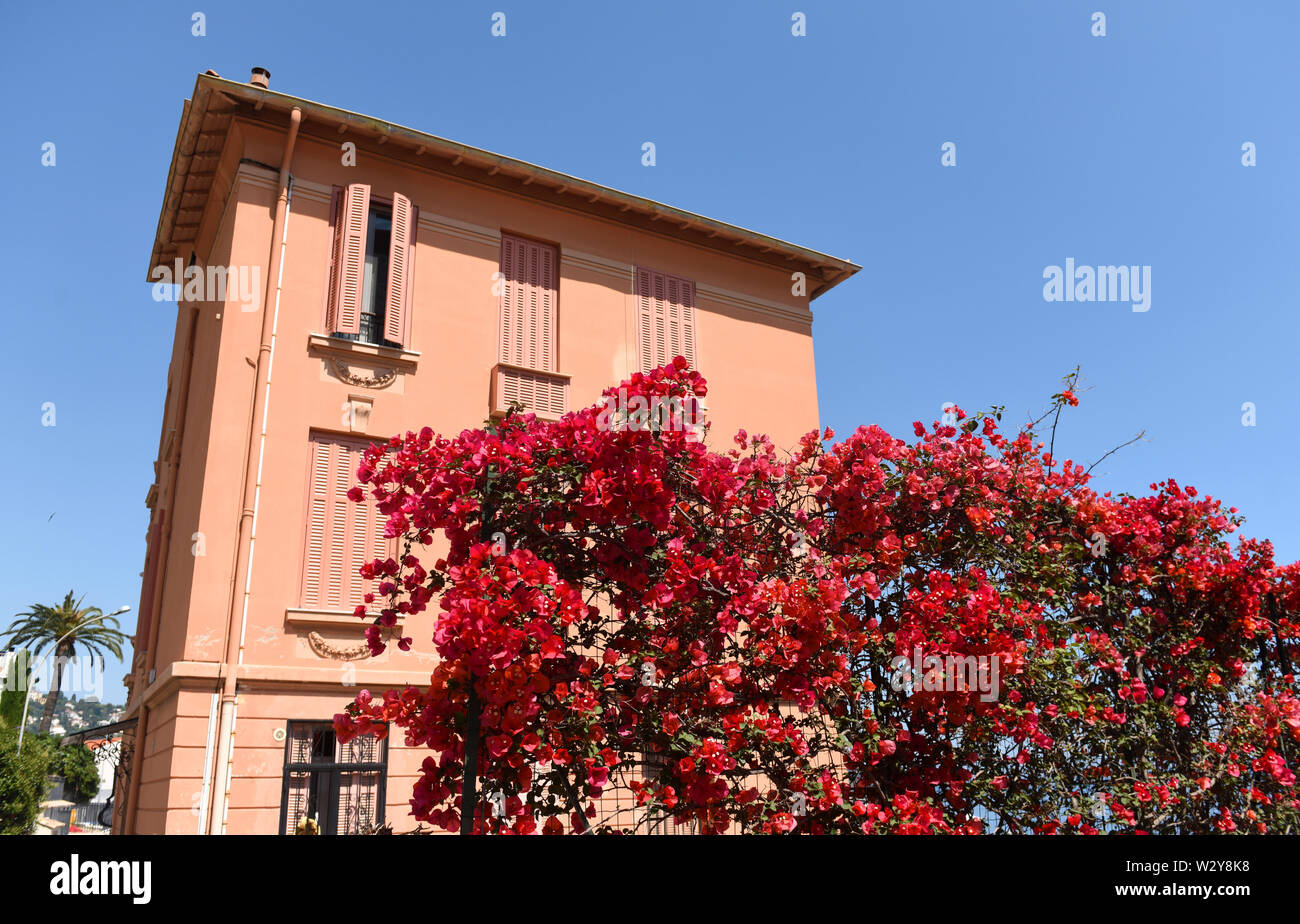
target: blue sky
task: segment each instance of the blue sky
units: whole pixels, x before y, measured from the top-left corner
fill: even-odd
[[[1039,410],[1077,364],[1091,389],[1065,418],[1057,448],[1087,463],[1144,429],[1148,437],[1101,464],[1099,489],[1138,491],[1170,475],[1243,509],[1249,534],[1273,538],[1280,561],[1300,557],[1300,496],[1296,489],[1297,281],[1300,122],[1295,117],[1299,7],[1293,3],[1103,2],[870,2],[590,3],[234,4],[195,0],[190,4],[7,4],[2,14],[3,202],[9,425],[0,470],[9,491],[0,538],[0,619],[75,589],[106,610],[138,602],[147,508],[175,317],[144,281],[181,105],[203,69],[244,81],[253,65],[269,68],[275,89],[409,125],[761,231],[859,262],[864,270],[813,306],[822,421],[842,431],[875,422],[902,436],[952,400],[971,410],[1002,403],[1014,421]],[[1042,271],[1069,258],[1079,265],[1151,266],[1149,311],[1118,302],[1045,302]],[[121,703],[124,668],[109,665],[106,697]],[[506,37],[490,36],[493,12],[506,13]],[[642,142],[656,143],[657,165],[641,166]],[[807,36],[791,36],[793,12],[806,13]],[[206,36],[191,35],[194,8],[206,14]],[[956,167],[940,165],[943,143],[956,144]],[[1093,36],[1092,11],[1106,13],[1106,36]],[[56,165],[41,166],[44,142],[56,143]],[[1243,143],[1255,144],[1257,166],[1242,166]],[[1242,426],[1243,403],[1255,403],[1256,426]],[[55,404],[55,426],[41,425],[46,402]]]

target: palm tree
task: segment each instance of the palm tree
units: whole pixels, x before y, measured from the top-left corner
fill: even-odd
[[[61,604],[53,607],[35,603],[28,612],[16,614],[17,621],[6,631],[0,634],[0,640],[7,637],[9,644],[28,646],[36,656],[54,645],[55,670],[52,688],[47,696],[39,729],[40,734],[48,734],[56,711],[64,666],[79,646],[91,654],[98,654],[102,660],[106,651],[121,659],[122,644],[129,637],[118,628],[118,620],[112,616],[105,616],[98,607],[81,608],[82,599],[74,600],[74,593],[70,590]]]

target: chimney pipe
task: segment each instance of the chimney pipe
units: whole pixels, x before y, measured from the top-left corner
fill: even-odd
[[[258,67],[253,67],[249,83],[252,85],[260,87],[264,89],[269,89],[269,84],[270,72],[264,68]]]

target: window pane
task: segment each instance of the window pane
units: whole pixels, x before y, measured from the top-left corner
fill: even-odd
[[[380,778],[380,771],[348,772],[339,773],[338,814],[336,830],[338,834],[364,834],[370,826],[376,823],[378,816],[378,798]]]
[[[308,816],[309,808],[309,800],[310,774],[301,772],[290,772],[289,777],[288,788],[286,798],[286,809],[284,834],[294,834],[299,823]]]
[[[332,763],[335,759],[336,742],[335,733],[332,726],[319,726],[313,730],[312,763]]]
[[[361,326],[360,339],[365,342],[378,343],[383,342],[383,327],[388,285],[391,230],[391,215],[385,211],[371,209],[368,220],[360,322]]]
[[[302,772],[294,771],[289,774],[284,834],[324,834],[333,832],[328,816],[330,804],[329,795],[329,781],[331,776],[330,772]]]

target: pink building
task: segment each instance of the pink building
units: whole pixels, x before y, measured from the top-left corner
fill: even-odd
[[[147,498],[151,516],[127,715],[135,723],[134,748],[118,780],[115,831],[139,833],[289,833],[310,816],[325,833],[347,833],[388,821],[398,831],[413,827],[406,800],[424,752],[370,740],[337,745],[329,721],[360,689],[427,683],[431,665],[432,610],[405,627],[417,650],[366,657],[362,623],[350,613],[365,589],[356,565],[386,549],[379,518],[343,498],[366,442],[427,425],[447,434],[475,425],[518,399],[539,415],[555,415],[596,401],[602,388],[681,353],[709,378],[713,440],[725,442],[742,425],[787,446],[818,425],[810,301],[858,270],[852,263],[556,172],[375,119],[270,91],[263,71],[246,84],[202,74],[183,110],[150,263],[150,282],[183,281],[154,479]]]

